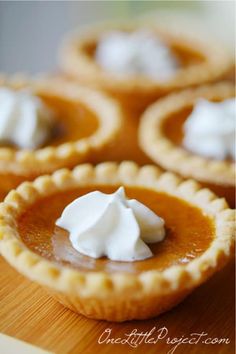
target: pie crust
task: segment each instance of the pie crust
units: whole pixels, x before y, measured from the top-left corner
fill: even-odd
[[[235,186],[235,163],[231,161],[224,161],[209,159],[188,151],[182,147],[178,146],[167,137],[163,131],[163,122],[177,112],[179,112],[185,108],[194,105],[199,98],[205,98],[209,100],[223,100],[235,96],[234,85],[227,83],[221,83],[215,85],[203,86],[195,89],[191,89],[170,95],[162,99],[155,103],[146,110],[142,116],[139,129],[139,141],[142,148],[149,157],[163,168],[177,173],[181,176],[188,178],[193,178],[201,182],[225,186]]]
[[[57,299],[67,307],[88,317],[113,321],[120,321],[153,317],[169,309],[178,303],[195,288],[202,283],[225,264],[233,252],[234,218],[234,211],[229,209],[224,199],[220,199],[207,189],[201,189],[197,183],[191,180],[183,181],[172,173],[163,173],[156,167],[149,165],[139,168],[134,162],[124,162],[119,165],[115,163],[103,163],[94,167],[89,164],[80,165],[72,171],[65,169],[59,170],[52,175],[39,177],[33,182],[24,182],[15,190],[10,192],[4,202],[0,204],[0,251],[4,258],[21,273],[30,279],[46,287],[53,295]],[[49,261],[28,249],[20,238],[17,229],[17,218],[31,205],[39,199],[59,191],[65,191],[76,187],[99,185],[115,185],[136,186],[148,188],[175,196],[201,209],[204,214],[211,218],[215,230],[212,241],[204,253],[187,264],[174,265],[162,271],[152,270],[134,274],[122,272],[117,273],[93,272],[84,272]]]
[[[0,173],[11,173],[16,175],[31,176],[36,176],[40,174],[52,172],[59,168],[66,167],[70,168],[81,162],[85,161],[88,155],[94,151],[98,151],[112,141],[118,133],[122,124],[122,114],[119,105],[113,100],[102,93],[67,82],[59,78],[43,78],[29,79],[21,75],[16,75],[10,79],[3,76],[0,77],[0,86],[9,87],[15,89],[28,88],[35,94],[45,94],[51,97],[65,98],[74,103],[81,103],[93,113],[95,114],[98,121],[98,127],[95,132],[87,137],[74,141],[67,141],[57,146],[50,146],[50,141],[47,147],[34,150],[18,150],[7,147],[0,147]]]
[[[211,43],[206,42],[201,38],[195,38],[185,33],[170,31],[166,29],[152,26],[145,24],[136,24],[97,26],[73,34],[66,39],[60,53],[60,59],[63,72],[83,83],[90,86],[102,89],[119,98],[130,106],[145,106],[159,97],[175,90],[179,90],[188,87],[218,80],[228,73],[233,66],[232,59],[227,52]],[[144,75],[137,75],[131,78],[111,73],[101,69],[92,56],[86,49],[95,46],[102,34],[115,29],[126,31],[132,31],[140,29],[147,29],[153,31],[178,52],[180,53],[179,57],[183,59],[183,67],[179,69],[174,77],[166,81],[162,81],[152,80]],[[184,60],[192,55],[195,58],[190,65],[184,63]]]

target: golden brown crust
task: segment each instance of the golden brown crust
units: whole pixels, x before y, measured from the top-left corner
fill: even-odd
[[[96,26],[67,37],[61,51],[61,65],[64,72],[84,83],[92,86],[101,88],[114,94],[121,93],[125,95],[134,94],[139,94],[144,100],[149,96],[157,97],[171,91],[187,87],[217,80],[227,73],[233,65],[231,56],[227,54],[225,50],[201,39],[178,33],[154,26],[136,23],[136,24]],[[132,78],[124,78],[101,69],[92,57],[88,55],[84,49],[88,44],[97,43],[102,34],[114,29],[132,31],[142,28],[145,28],[153,31],[166,40],[169,44],[186,50],[191,52],[193,49],[198,56],[204,58],[201,62],[180,68],[177,72],[176,76],[164,82],[153,80],[145,76],[139,75]]]
[[[215,85],[203,86],[199,88],[186,90],[179,93],[173,94],[156,102],[145,111],[141,118],[139,130],[139,141],[142,148],[148,156],[165,169],[175,172],[184,177],[197,179],[199,181],[222,185],[235,186],[235,163],[228,161],[221,161],[208,159],[190,152],[180,146],[176,146],[173,142],[168,139],[162,130],[163,122],[173,114],[180,111],[185,108],[193,106],[200,97],[210,100],[222,100],[235,96],[234,85],[227,83],[221,83]]]
[[[0,77],[0,85],[13,88],[13,89],[28,88],[37,95],[44,93],[55,96],[67,98],[71,101],[81,103],[96,115],[99,122],[99,127],[93,134],[88,137],[72,142],[69,141],[55,147],[50,145],[44,148],[33,150],[17,150],[10,148],[0,147],[0,172],[26,175],[34,175],[52,172],[59,168],[66,167],[70,168],[81,162],[83,162],[89,153],[94,150],[98,150],[111,141],[120,130],[122,119],[122,114],[119,105],[113,100],[102,93],[74,84],[70,83],[58,78],[43,78],[29,79],[23,75],[18,74],[10,79],[3,76]]]
[[[72,171],[65,169],[57,171],[51,176],[38,177],[34,182],[25,182],[14,191],[10,192],[4,202],[0,204],[0,251],[4,258],[15,268],[29,278],[47,287],[56,294],[55,296],[67,306],[91,317],[119,321],[128,319],[149,317],[161,312],[177,303],[189,292],[221,267],[228,259],[232,253],[234,229],[234,211],[229,209],[225,201],[216,197],[213,193],[206,189],[201,189],[197,183],[190,180],[184,182],[173,174],[169,173],[161,173],[159,169],[153,166],[145,166],[140,168],[132,162],[124,162],[119,165],[114,163],[104,163],[94,167],[89,164],[80,165]],[[175,265],[163,271],[146,271],[136,275],[121,273],[110,274],[102,272],[82,272],[47,260],[29,250],[20,239],[17,230],[17,220],[24,210],[38,199],[54,193],[58,190],[65,190],[84,185],[93,185],[116,184],[142,186],[173,195],[183,199],[201,209],[203,213],[211,218],[214,224],[215,232],[214,238],[209,248],[200,256],[186,265]],[[147,308],[139,311],[139,307],[146,303]],[[151,301],[152,307],[148,301],[155,298],[159,301]],[[125,299],[123,293],[127,295]]]

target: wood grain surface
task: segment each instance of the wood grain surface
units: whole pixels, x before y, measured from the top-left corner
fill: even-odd
[[[232,262],[224,269],[190,295],[185,301],[169,312],[151,320],[120,323],[113,323],[91,320],[70,311],[50,297],[44,289],[24,278],[13,269],[1,258],[0,263],[1,270],[0,275],[1,288],[0,293],[0,332],[22,340],[57,354],[98,353],[108,353],[117,354],[122,352],[129,353],[151,353],[166,354],[175,346],[166,343],[167,337],[174,338],[189,337],[193,333],[208,333],[203,338],[226,338],[230,339],[230,344],[205,344],[199,343],[195,345],[183,344],[176,348],[174,353],[181,354],[234,354],[234,266]],[[125,338],[125,334],[130,334],[135,328],[139,332],[150,332],[156,326],[153,336],[157,338],[157,331],[164,327],[168,328],[168,333],[166,337],[155,344],[143,343],[134,348],[127,344],[98,344],[99,337],[106,338],[102,334],[108,328],[112,329],[110,338]]]

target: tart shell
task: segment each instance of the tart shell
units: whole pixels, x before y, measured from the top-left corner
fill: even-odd
[[[14,191],[11,191],[0,206],[0,251],[3,257],[17,270],[28,278],[44,286],[52,293],[54,297],[67,307],[88,317],[113,321],[121,321],[153,317],[169,309],[178,303],[196,287],[202,283],[225,264],[233,252],[234,240],[234,211],[229,209],[224,199],[220,199],[207,189],[201,189],[197,183],[191,180],[184,181],[169,172],[161,173],[159,169],[153,166],[145,166],[140,168],[132,162],[124,162],[119,165],[114,163],[106,163],[100,164],[95,167],[89,164],[80,165],[72,171],[65,169],[57,171],[53,175],[39,177],[33,182],[25,182]],[[112,185],[122,184],[149,188],[176,196],[201,209],[203,213],[212,218],[215,228],[215,235],[209,247],[202,255],[185,265],[174,265],[163,271],[144,271],[139,274],[92,272],[83,272],[49,261],[29,250],[21,240],[17,231],[17,219],[25,209],[39,199],[54,193],[58,190],[63,191],[76,187],[95,184]]]
[[[174,172],[185,178],[194,178],[200,182],[225,186],[235,186],[235,163],[231,161],[225,161],[209,159],[188,151],[182,147],[174,144],[164,133],[162,128],[163,122],[173,114],[179,112],[186,107],[193,106],[199,98],[204,98],[210,100],[222,100],[234,97],[235,93],[234,85],[227,83],[222,83],[214,85],[204,86],[198,88],[186,90],[179,93],[172,94],[160,100],[149,107],[142,115],[139,128],[139,142],[142,149],[149,157],[163,168]]]
[[[227,74],[233,66],[233,62],[231,56],[222,48],[194,36],[183,33],[179,31],[168,31],[167,29],[140,23],[134,24],[125,24],[96,26],[93,28],[88,28],[83,31],[77,32],[68,36],[65,40],[60,53],[60,60],[62,71],[70,77],[75,79],[89,86],[101,89],[109,93],[123,102],[138,109],[142,109],[158,98],[173,91],[180,90],[185,88],[219,80]],[[103,70],[84,49],[92,43],[97,43],[102,35],[107,32],[116,30],[123,31],[132,31],[142,29],[151,30],[166,41],[170,45],[182,49],[186,52],[193,52],[204,60],[181,67],[174,77],[165,81],[161,81],[153,80],[143,75],[136,75],[133,77],[125,77]]]

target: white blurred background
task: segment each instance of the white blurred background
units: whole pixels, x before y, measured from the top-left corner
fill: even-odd
[[[109,20],[131,20],[137,17],[144,17],[147,21],[159,23],[169,26],[176,26],[192,32],[196,31],[206,36],[222,42],[222,50],[227,46],[234,55],[235,51],[235,1],[202,1],[198,0],[192,1],[139,1],[135,0],[125,1],[85,1],[0,1],[0,72],[12,73],[17,72],[26,72],[35,73],[49,71],[55,71],[57,67],[58,48],[65,33],[77,27],[87,24]]]

